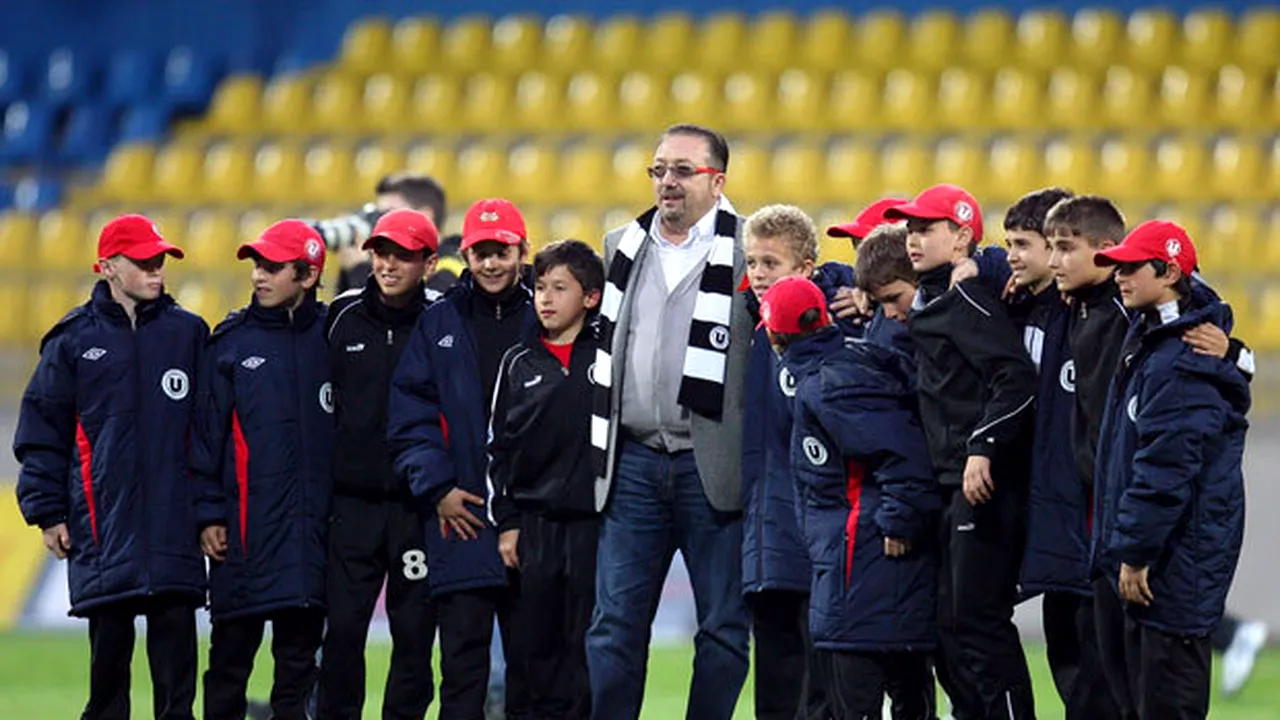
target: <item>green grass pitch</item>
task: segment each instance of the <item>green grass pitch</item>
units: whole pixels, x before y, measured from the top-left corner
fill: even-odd
[[[48,720],[79,717],[87,691],[88,667],[87,634],[75,633],[37,634],[32,633],[0,633],[0,718],[15,720]],[[690,676],[692,647],[656,648],[651,656],[643,717],[647,720],[670,720],[684,717],[684,698]],[[1280,716],[1280,650],[1269,650],[1260,655],[1252,680],[1237,698],[1214,697],[1210,715],[1217,720],[1273,720]],[[1059,720],[1063,712],[1052,686],[1042,648],[1032,645],[1028,650],[1037,693],[1038,716],[1043,720]],[[369,692],[364,718],[379,718],[380,696],[389,657],[389,644],[371,644],[368,650]],[[141,639],[135,650],[134,665],[133,718],[151,718],[148,677]],[[254,697],[265,697],[270,684],[269,655],[265,642],[250,683]],[[751,719],[751,692],[749,679],[734,719]],[[207,646],[201,644],[202,666]],[[435,703],[427,717],[435,718]]]

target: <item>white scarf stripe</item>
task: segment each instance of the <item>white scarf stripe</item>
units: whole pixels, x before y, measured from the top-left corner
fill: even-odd
[[[685,355],[683,369],[684,376],[696,378],[720,384],[724,382],[725,365],[723,356],[720,352],[690,347]]]
[[[731,316],[732,297],[723,295],[700,292],[697,296],[693,313],[693,319],[715,324],[728,325],[727,318]]]

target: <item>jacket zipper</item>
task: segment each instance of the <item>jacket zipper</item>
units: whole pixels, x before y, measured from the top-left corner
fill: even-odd
[[[303,398],[307,392],[306,383],[302,375],[298,359],[298,350],[299,336],[296,324],[296,318],[291,312],[290,317],[289,330],[291,335],[292,363],[301,392],[294,392],[295,405],[298,421],[298,440],[300,452],[299,457],[309,457],[306,442],[307,433],[304,427]],[[299,504],[305,511],[307,491],[306,483],[299,476],[298,480]],[[300,542],[296,545],[298,549],[298,562],[301,567],[306,567],[305,559],[303,555],[305,543]],[[304,597],[302,605],[309,608],[311,603],[309,598]]]
[[[142,360],[141,345],[139,338],[140,327],[138,323],[140,319],[135,316],[132,331],[134,349],[133,368],[134,366],[135,413],[141,414],[144,395],[142,389],[141,364]],[[144,585],[147,589],[147,595],[153,595],[150,580],[150,523],[148,520],[142,534],[143,546]],[[145,433],[144,424],[140,421],[136,424],[139,441],[135,445],[138,451],[139,468],[146,468]],[[147,491],[143,486],[137,496],[143,518],[150,518],[146,506]],[[147,474],[139,472],[137,476],[144,483]]]

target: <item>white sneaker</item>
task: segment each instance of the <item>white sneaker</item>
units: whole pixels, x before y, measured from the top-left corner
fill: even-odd
[[[1223,654],[1223,668],[1221,682],[1221,689],[1224,695],[1234,695],[1240,691],[1250,676],[1258,653],[1265,644],[1268,636],[1268,626],[1259,620],[1241,623],[1234,635],[1231,643]]]

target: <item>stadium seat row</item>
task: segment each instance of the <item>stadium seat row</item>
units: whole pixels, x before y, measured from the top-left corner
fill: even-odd
[[[1021,135],[944,136],[937,139],[890,135],[874,140],[853,136],[806,138],[746,138],[732,141],[728,193],[748,204],[772,200],[811,204],[851,202],[888,193],[909,193],[934,181],[954,181],[995,202],[1009,202],[1027,189],[1051,184],[1093,190],[1125,201],[1266,199],[1280,197],[1280,136],[1228,136],[1166,135],[1043,136]],[[143,203],[349,202],[368,194],[383,174],[405,168],[434,175],[460,202],[497,194],[530,204],[589,204],[642,203],[649,197],[650,184],[643,172],[653,153],[649,139],[556,141],[534,139],[348,143],[335,141],[270,140],[258,143],[222,139],[209,145],[176,141],[157,151],[145,144],[120,145],[107,161],[96,201]]]
[[[217,60],[185,47],[172,48],[161,57],[154,52],[138,49],[118,50],[105,60],[65,46],[36,61],[15,55],[0,48],[0,105],[20,100],[40,100],[56,105],[91,101],[114,107],[158,101],[181,111],[198,110],[204,106],[221,71]]]

